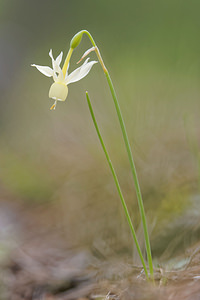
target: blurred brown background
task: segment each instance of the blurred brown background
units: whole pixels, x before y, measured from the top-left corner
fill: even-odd
[[[26,210],[37,209],[42,211],[38,216],[38,222],[56,228],[65,233],[66,243],[73,245],[88,245],[97,249],[105,256],[115,253],[132,253],[131,239],[115,187],[90,117],[85,98],[85,90],[89,91],[99,125],[115,167],[140,239],[143,244],[136,198],[128,161],[110,93],[100,65],[95,65],[89,75],[81,81],[70,85],[67,101],[58,105],[55,112],[48,109],[54,103],[48,99],[48,91],[52,81],[29,66],[33,63],[41,65],[51,65],[48,53],[52,47],[55,57],[62,51],[66,54],[72,37],[78,30],[87,29],[92,34],[101,52],[114,83],[122,110],[135,159],[144,200],[151,236],[154,256],[174,253],[195,242],[199,235],[199,147],[200,43],[199,34],[200,24],[199,13],[200,5],[199,1],[158,0],[126,1],[53,1],[1,0],[0,5],[0,87],[1,91],[0,128],[0,182],[2,203],[20,203]],[[76,62],[91,45],[86,36],[71,58],[70,71],[76,68]],[[53,211],[45,218],[45,211]],[[96,59],[93,52],[90,59]],[[177,241],[177,234],[182,237]]]

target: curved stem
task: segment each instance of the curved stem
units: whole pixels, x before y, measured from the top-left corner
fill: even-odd
[[[66,57],[62,70],[64,78],[65,78],[66,73],[68,68],[70,59],[73,52],[73,50],[74,49],[70,48]]]
[[[141,216],[143,227],[145,240],[147,256],[149,265],[149,269],[151,277],[153,277],[153,267],[151,251],[149,236],[147,226],[145,213],[144,208],[141,191],[134,162],[129,142],[126,130],[125,125],[121,112],[120,108],[111,79],[109,73],[106,73],[106,76],[111,92],[115,105],[121,128],[126,148],[131,168],[133,178],[135,186],[137,198]]]
[[[89,97],[88,93],[86,91],[86,96],[88,104],[88,105],[92,118],[96,131],[102,147],[108,163],[114,179],[117,189],[126,217],[128,223],[137,249],[139,255],[147,278],[148,280],[148,274],[144,259],[138,242],[134,228],[129,214],[128,209],[125,202],[119,183],[116,173],[113,166],[106,148],[104,143],[100,132],[98,126]]]
[[[145,240],[147,256],[149,267],[150,274],[153,279],[153,265],[152,258],[151,249],[146,219],[143,202],[140,187],[134,162],[126,129],[119,104],[113,84],[110,76],[108,71],[105,66],[99,50],[97,47],[95,42],[93,38],[89,32],[85,30],[81,31],[86,34],[89,38],[92,44],[95,48],[95,51],[101,65],[105,74],[114,102],[120,125],[122,131],[123,137],[127,152],[131,168],[131,170],[135,186],[138,203],[141,217],[143,226]]]

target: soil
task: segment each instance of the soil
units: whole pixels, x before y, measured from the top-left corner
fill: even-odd
[[[167,270],[167,268],[157,268],[155,271],[155,284],[146,281],[141,268],[136,266],[132,265],[130,258],[124,257],[115,257],[107,259],[97,253],[90,247],[81,247],[68,242],[65,232],[60,226],[56,226],[54,220],[56,215],[54,205],[49,208],[45,205],[27,206],[6,201],[1,203],[0,212],[0,252],[1,274],[0,299],[5,300],[9,299],[16,300],[28,299],[41,300],[82,300],[103,299],[112,300],[116,299],[123,300],[152,300],[156,299],[169,300],[173,299],[190,300],[195,300],[200,299],[200,257],[199,244],[188,250],[188,258],[187,263],[182,268],[175,270]]]

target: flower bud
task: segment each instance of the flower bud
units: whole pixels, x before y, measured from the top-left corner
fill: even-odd
[[[64,84],[59,82],[54,82],[51,86],[49,92],[49,98],[51,98],[55,100],[61,101],[65,101],[67,97],[68,93],[68,89],[67,85]]]
[[[70,45],[71,48],[73,49],[77,47],[81,41],[83,33],[83,31],[81,31],[77,33],[72,39]]]

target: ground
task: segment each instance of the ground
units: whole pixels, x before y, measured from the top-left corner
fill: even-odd
[[[188,249],[188,255],[187,262],[182,268],[174,270],[167,270],[167,268],[157,268],[155,274],[155,284],[146,281],[141,268],[132,265],[130,258],[124,257],[114,257],[106,260],[90,248],[71,245],[66,242],[66,237],[64,231],[47,221],[52,219],[55,213],[54,209],[47,209],[46,205],[37,205],[27,206],[6,201],[1,203],[0,223],[1,229],[1,299],[5,299],[20,300],[24,299],[67,300],[117,299],[136,300],[150,299],[172,300],[189,300],[200,299],[200,287],[199,283],[200,277],[200,256],[199,245],[195,244],[192,248]]]

